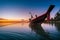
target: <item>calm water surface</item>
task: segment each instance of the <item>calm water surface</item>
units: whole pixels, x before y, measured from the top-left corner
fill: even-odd
[[[0,40],[60,40],[60,23],[52,23],[54,24],[50,23],[51,24],[47,23],[43,23],[40,25],[41,24],[36,24],[22,23],[0,23]]]

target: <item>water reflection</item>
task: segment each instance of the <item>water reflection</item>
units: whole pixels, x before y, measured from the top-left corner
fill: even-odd
[[[0,23],[0,27],[7,26],[8,25],[12,25],[14,23]]]
[[[19,24],[17,23],[0,23],[0,27],[8,26],[8,25]],[[26,23],[20,23],[20,25],[24,25]]]
[[[50,23],[44,23],[40,25],[41,24],[36,24],[22,23],[0,23],[0,40],[6,40],[4,39],[8,40],[12,40],[10,39],[17,40],[60,40],[60,23],[52,23],[54,24]]]
[[[57,23],[56,21],[55,26],[56,27],[59,32],[60,30],[60,23],[59,22]]]
[[[50,38],[54,40],[60,40],[60,33],[57,28],[59,28],[58,24],[59,26],[59,23],[46,23],[48,24],[45,23],[43,24],[42,25],[45,31],[49,33]]]
[[[31,31],[27,29],[29,29],[26,23],[0,23],[0,40],[26,40],[30,39],[30,37],[29,35],[31,34],[27,34]],[[28,36],[29,36],[29,37],[28,37]]]
[[[32,31],[37,32],[35,33],[43,37],[41,40],[52,40],[48,34],[49,33],[46,33],[40,24],[33,24],[33,23],[29,25]]]

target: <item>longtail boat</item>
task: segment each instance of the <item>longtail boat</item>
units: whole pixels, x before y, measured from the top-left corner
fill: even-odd
[[[47,18],[49,21],[50,13],[55,6],[56,5],[50,5],[50,6],[45,14],[44,14],[33,19],[30,19],[30,22],[33,23],[41,23]]]

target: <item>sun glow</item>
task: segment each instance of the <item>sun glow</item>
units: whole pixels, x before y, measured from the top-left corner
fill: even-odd
[[[30,21],[27,19],[9,19],[5,18],[7,19],[0,18],[0,23],[20,23],[25,22],[25,23]]]

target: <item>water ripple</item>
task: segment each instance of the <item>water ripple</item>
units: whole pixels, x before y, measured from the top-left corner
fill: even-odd
[[[38,40],[36,38],[29,34],[23,33],[13,32],[1,31],[0,34],[0,40],[12,40],[10,39],[15,40]]]

